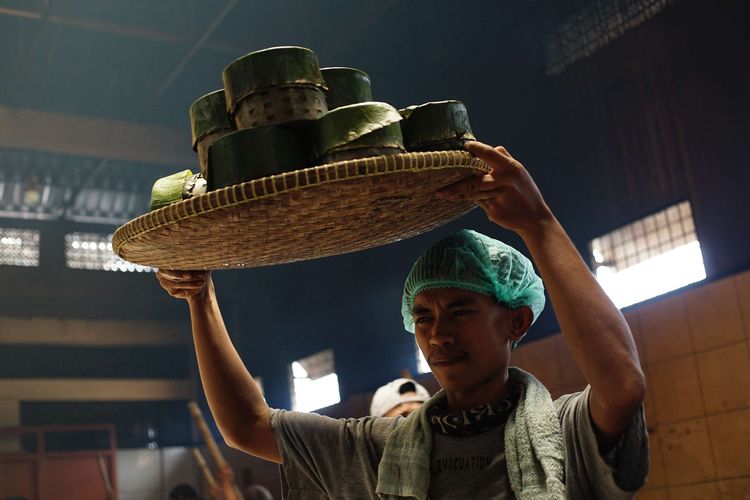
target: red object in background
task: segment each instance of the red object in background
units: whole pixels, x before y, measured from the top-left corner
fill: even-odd
[[[117,499],[115,456],[116,446],[114,425],[96,425],[92,426],[57,426],[0,428],[0,499],[10,498],[29,500],[79,500],[83,498]],[[62,447],[65,451],[51,451]],[[80,442],[81,446],[77,448],[75,442]],[[87,435],[94,439],[86,439]]]

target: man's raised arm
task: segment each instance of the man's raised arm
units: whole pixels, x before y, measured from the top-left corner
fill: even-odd
[[[642,404],[645,390],[645,382],[631,332],[622,315],[600,287],[562,227],[552,213],[527,170],[502,147],[493,148],[479,142],[469,142],[465,148],[492,167],[492,173],[462,181],[446,188],[438,195],[450,199],[470,199],[476,201],[486,212],[490,220],[519,234],[526,244],[545,284],[566,342],[578,366],[591,387],[590,402],[591,417],[595,425],[600,449],[605,452],[615,444]]]
[[[276,441],[270,425],[270,413],[259,387],[245,367],[231,341],[220,312],[210,271],[181,271],[159,270],[157,278],[164,289],[174,297],[186,299],[189,305],[193,334],[201,381],[212,413],[225,441],[231,446],[261,458],[280,464],[281,460]]]

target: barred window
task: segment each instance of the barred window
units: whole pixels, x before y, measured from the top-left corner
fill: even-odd
[[[569,66],[581,59],[588,57],[601,48],[607,45],[627,32],[651,18],[676,0],[595,0],[586,4],[562,22],[548,35],[545,47],[545,69],[548,76],[560,74]]]
[[[292,409],[300,411],[311,411],[338,403],[340,398],[338,378],[335,372],[333,351],[329,349],[293,362],[289,367],[292,397]]]
[[[40,231],[36,230],[31,230],[11,228],[0,228],[0,265],[28,267],[35,267],[39,266]]]
[[[154,268],[131,263],[120,258],[113,252],[111,241],[113,236],[97,233],[88,233],[76,232],[65,235],[65,248],[66,264],[68,268],[77,269],[129,272],[155,272]]]
[[[701,280],[706,277],[700,245],[695,230],[690,203],[686,201],[672,206],[599,237],[590,242],[590,250],[597,280],[616,305],[622,308]]]

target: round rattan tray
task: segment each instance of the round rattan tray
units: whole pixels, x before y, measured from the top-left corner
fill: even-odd
[[[462,151],[442,151],[390,155],[338,162],[244,182],[179,202],[141,216],[118,228],[113,237],[113,250],[122,258],[141,265],[182,270],[245,268],[287,263],[352,252],[390,243],[418,235],[457,218],[475,207],[474,202],[441,200],[434,196],[435,191],[468,176],[490,170],[483,162]]]

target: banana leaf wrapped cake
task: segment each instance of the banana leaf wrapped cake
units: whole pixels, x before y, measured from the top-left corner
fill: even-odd
[[[400,153],[405,151],[400,125],[401,116],[397,110],[388,104],[379,102],[366,102],[341,107],[329,112],[311,125],[312,147],[318,164],[322,164],[365,157]]]
[[[345,67],[332,67],[320,69],[327,86],[326,99],[329,111],[347,105],[373,101],[373,97],[369,75],[363,71],[358,69]]]
[[[412,106],[399,111],[404,119],[401,125],[406,149],[410,151],[462,150],[465,141],[476,140],[470,126],[466,106],[461,102],[456,100],[445,100],[447,101],[431,102],[416,106]]]
[[[212,145],[209,150],[208,167],[208,190],[218,189],[250,180],[305,168],[309,165],[304,130],[293,124],[287,124],[239,130],[227,135]]]
[[[325,95],[327,88],[319,67],[317,57],[313,51],[307,48],[290,46],[291,47],[275,47],[250,53],[236,60],[224,69],[222,75],[227,101],[227,109],[238,129],[251,128],[262,126],[317,119],[328,111]]]
[[[202,175],[205,177],[208,164],[208,148],[217,140],[235,129],[234,123],[227,111],[224,89],[220,89],[205,95],[198,99],[190,106],[189,113],[191,128],[193,149],[197,152]]]

